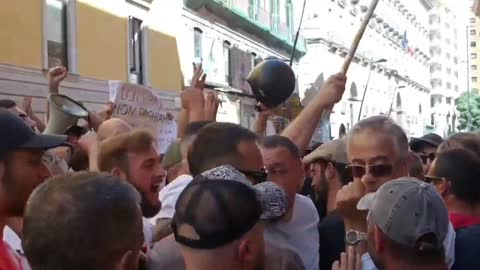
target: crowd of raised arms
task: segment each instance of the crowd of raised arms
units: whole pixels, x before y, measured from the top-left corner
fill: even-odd
[[[156,139],[149,131],[133,128],[125,121],[112,117],[113,104],[109,103],[101,112],[90,113],[88,126],[71,126],[61,135],[47,135],[42,133],[48,123],[48,111],[44,122],[34,114],[29,96],[22,103],[7,99],[0,100],[0,218],[3,234],[0,250],[0,270],[138,270],[221,270],[328,270],[398,270],[479,270],[480,264],[477,255],[480,250],[480,178],[480,135],[474,132],[455,134],[447,138],[434,134],[409,139],[404,130],[389,117],[375,116],[363,119],[354,125],[345,136],[312,147],[310,143],[324,112],[341,100],[347,79],[342,73],[330,77],[297,117],[276,135],[265,136],[267,122],[273,110],[262,105],[253,131],[236,124],[215,122],[219,101],[215,94],[205,92],[203,70],[197,68],[191,85],[181,92],[182,107],[178,119],[178,139],[169,145],[165,153],[160,154],[155,147]],[[57,67],[48,72],[49,93],[58,93],[60,84],[67,75],[65,68]]]

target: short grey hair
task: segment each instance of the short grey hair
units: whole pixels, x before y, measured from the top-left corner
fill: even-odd
[[[372,130],[393,138],[397,145],[399,153],[402,158],[408,157],[409,149],[408,139],[406,134],[402,128],[390,118],[385,116],[374,116],[362,120],[355,124],[347,136],[347,150],[353,136],[362,132],[366,130]]]

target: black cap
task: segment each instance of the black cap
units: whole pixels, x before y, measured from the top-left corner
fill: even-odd
[[[243,183],[238,181],[197,181],[192,182],[181,194],[178,199],[175,209],[176,210],[172,222],[172,227],[175,238],[178,243],[196,249],[213,249],[223,246],[240,238],[252,229],[260,220],[262,213],[262,207],[260,202],[254,189]]]
[[[414,152],[419,151],[422,146],[426,144],[428,144],[437,147],[443,142],[443,138],[440,136],[434,133],[430,133],[418,138],[412,138],[410,143],[410,147]]]
[[[0,156],[17,149],[50,149],[59,146],[66,145],[67,136],[53,135],[44,135],[35,133],[21,118],[14,114],[4,110],[0,110],[0,129],[2,133],[2,137],[0,141]]]
[[[67,128],[64,133],[66,135],[70,135],[70,134],[77,137],[80,137],[84,135],[88,132],[88,129],[86,127],[75,125],[74,125]]]
[[[270,108],[276,107],[288,99],[292,94],[296,85],[296,79],[293,71],[289,65],[283,61],[278,59],[268,59],[255,66],[248,76],[247,80],[257,101],[258,101]]]

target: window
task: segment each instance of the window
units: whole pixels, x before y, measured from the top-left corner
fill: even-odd
[[[471,71],[476,71],[477,69],[477,65],[471,65]]]
[[[201,63],[202,61],[202,53],[203,55],[202,48],[202,37],[203,31],[199,28],[194,27],[194,54],[195,62]]]
[[[476,35],[476,30],[472,29],[470,31],[470,35],[474,35],[472,36]]]
[[[271,20],[271,25],[270,23],[271,30],[274,34],[278,34],[279,30],[280,20],[280,5],[279,0],[270,0],[270,4]]]
[[[49,68],[56,66],[61,66],[68,67],[68,58],[67,35],[67,5],[65,0],[46,0],[46,5],[44,23],[46,25],[45,29],[46,53],[46,67]]]
[[[450,53],[446,53],[446,57],[447,59],[451,59],[451,54]]]
[[[257,54],[254,52],[253,51],[250,55],[251,59],[251,67],[252,69],[256,66],[257,62],[257,58],[258,58]]]
[[[446,30],[447,29],[451,28],[449,27],[451,26],[447,23],[445,23]]]
[[[430,102],[431,104],[432,109],[435,105],[435,97],[433,96],[431,96]]]
[[[451,74],[451,69],[450,68],[446,68],[446,72],[447,74]]]
[[[288,30],[288,34],[289,40],[293,40],[294,27],[293,10],[293,4],[291,0],[287,0],[286,3],[286,21]]]
[[[479,80],[478,79],[477,77],[472,77],[472,82],[475,83]]]
[[[476,19],[474,18],[470,18],[470,23],[474,24],[475,22],[476,24]]]
[[[473,42],[470,42],[470,47],[476,47],[476,45],[477,45],[475,41],[471,41]]]
[[[231,85],[230,66],[230,53],[231,43],[227,41],[224,41],[223,46],[224,67],[225,73],[225,80],[229,86],[230,85]]]
[[[143,84],[143,66],[142,59],[143,55],[142,44],[142,20],[129,16],[128,21],[129,41],[128,45],[129,53],[128,51],[129,63],[129,68],[130,82],[132,83]]]
[[[448,38],[446,38],[445,41],[447,45],[450,45],[451,44],[451,40]]]
[[[449,82],[448,81],[446,85],[447,89],[451,89],[452,87],[451,88],[451,83]]]
[[[471,59],[477,59],[477,54],[475,53],[471,53],[471,55],[470,53]]]
[[[446,103],[449,104],[451,104],[452,100],[452,98],[451,97],[447,97],[446,99]]]
[[[432,112],[431,117],[431,121],[430,121],[432,126],[435,126],[435,116]]]

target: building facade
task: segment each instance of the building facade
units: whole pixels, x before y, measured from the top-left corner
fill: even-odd
[[[211,87],[228,94],[221,94],[222,105],[217,116],[217,120],[239,123],[246,127],[253,127],[255,119],[255,99],[244,96],[252,94],[246,79],[253,67],[267,57],[275,57],[286,61],[290,60],[293,48],[295,23],[294,17],[295,1],[289,0],[185,0],[182,12],[182,21],[184,30],[177,36],[179,47],[182,70],[186,78],[191,78],[193,72],[192,63],[202,63],[204,70],[207,75],[207,84]],[[293,69],[298,70],[298,61],[305,53],[305,42],[301,37],[293,53]]]
[[[457,124],[457,120],[455,101],[463,91],[460,91],[461,69],[468,67],[468,60],[467,56],[460,53],[466,50],[458,43],[460,38],[466,35],[466,29],[459,27],[457,15],[442,1],[436,1],[430,12],[429,17],[430,31],[429,35],[430,41],[431,63],[430,67],[432,88],[430,105],[432,109],[431,118],[431,123],[436,133],[442,136],[447,136],[455,132]]]
[[[339,137],[350,129],[358,120],[375,115],[389,115],[403,127],[409,136],[420,136],[432,129],[430,125],[430,86],[428,24],[428,12],[431,7],[431,2],[420,0],[410,1],[388,0],[380,0],[374,15],[367,28],[348,73],[347,89],[341,102],[334,107],[329,123],[325,122],[319,130],[319,140],[327,140],[331,137]],[[353,39],[370,5],[370,1],[321,0],[310,3],[309,13],[302,31],[307,41],[307,55],[301,60],[302,72],[300,88],[307,89],[316,80],[320,81],[325,80],[331,75],[340,71]],[[300,95],[307,100],[316,90],[310,89]]]
[[[42,115],[45,110],[45,99],[48,93],[46,75],[47,70],[51,67],[59,65],[67,67],[69,75],[61,85],[61,92],[83,103],[91,110],[99,110],[108,100],[108,80],[128,81],[150,87],[163,93],[167,108],[174,109],[174,97],[181,89],[182,77],[176,38],[175,20],[179,23],[181,6],[177,7],[164,0],[104,0],[100,1],[90,0],[27,0],[25,1],[5,1],[0,10],[1,29],[3,40],[0,45],[0,97],[20,101],[23,96],[33,96],[33,111]]]
[[[469,57],[469,77],[470,89],[472,93],[479,94],[480,92],[480,19],[476,16],[472,14],[472,16],[469,20],[469,23],[467,27],[468,35]]]
[[[19,101],[25,96],[33,96],[33,110],[39,114],[44,114],[47,91],[46,71],[51,67],[60,65],[68,68],[69,75],[61,85],[61,92],[83,103],[91,110],[99,110],[108,99],[108,80],[119,80],[139,84],[157,90],[165,97],[166,107],[177,111],[179,106],[178,96],[184,84],[188,86],[192,73],[192,62],[202,63],[210,86],[233,94],[221,94],[223,104],[219,113],[219,120],[229,121],[252,126],[254,100],[234,93],[249,94],[246,78],[250,70],[265,57],[272,56],[287,60],[292,50],[294,22],[294,3],[290,0],[188,0],[182,1],[154,0],[26,0],[22,1],[6,1],[0,10],[0,30],[3,40],[0,44],[0,98],[9,98]],[[305,54],[305,42],[301,41],[294,52],[295,66],[300,57]]]

